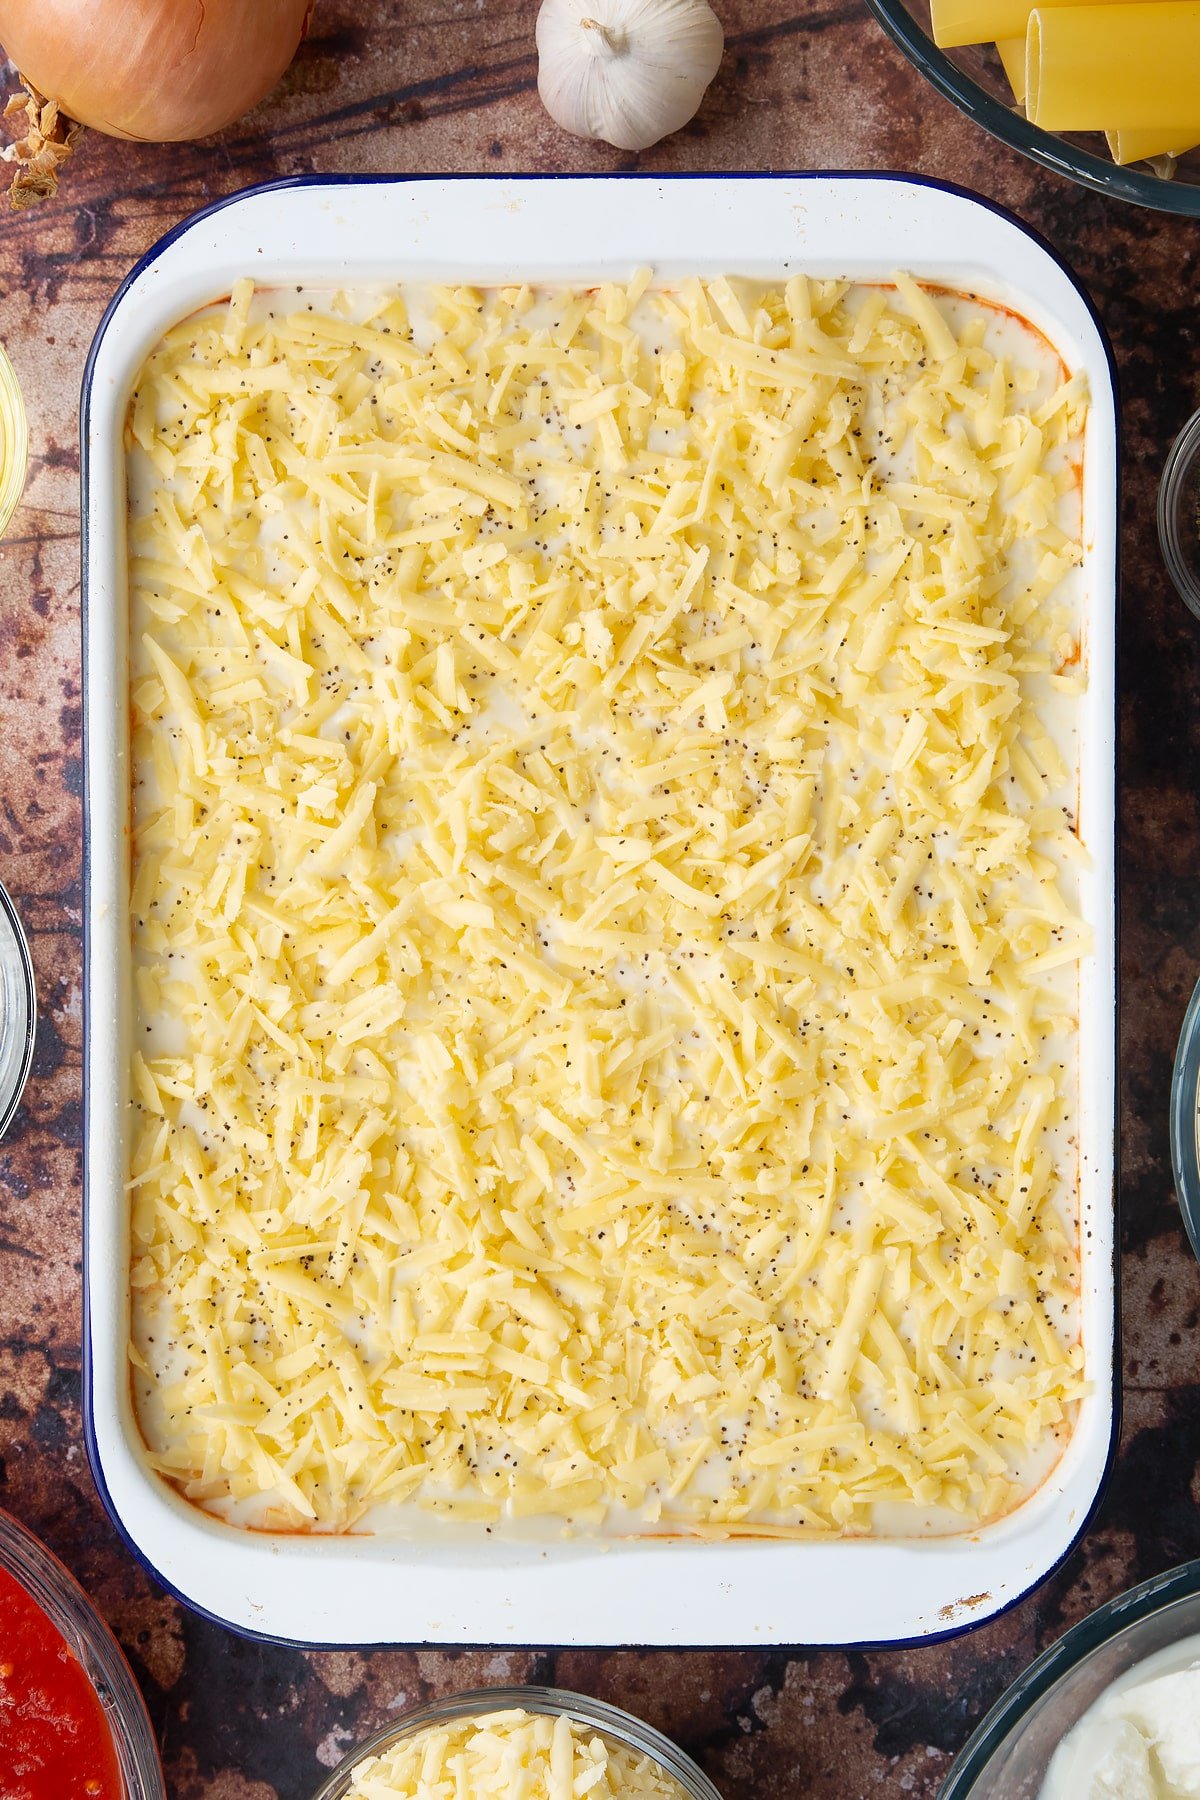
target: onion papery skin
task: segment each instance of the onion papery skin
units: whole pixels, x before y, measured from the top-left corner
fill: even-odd
[[[184,141],[207,136],[236,121],[269,93],[292,61],[316,0],[0,0],[0,45],[23,76],[70,117],[111,136],[150,142]]]

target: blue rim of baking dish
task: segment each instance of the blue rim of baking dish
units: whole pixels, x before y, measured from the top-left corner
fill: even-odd
[[[922,187],[947,193],[982,207],[1025,235],[1058,267],[1079,297],[1094,326],[1106,360],[1115,414],[1119,422],[1119,380],[1113,349],[1097,309],[1077,274],[1044,236],[1001,204],[949,180],[904,172],[842,170],[749,172],[691,171],[666,176],[644,171],[602,175],[512,174],[446,175],[441,173],[295,176],[247,186],[188,216],[158,239],[122,280],[107,307],[91,343],[82,380],[80,406],[80,496],[87,496],[90,459],[90,410],[96,363],[105,335],[129,288],[174,242],[198,224],[252,196],[313,188],[411,185],[452,180],[566,182],[652,181],[664,185],[695,180],[827,181],[852,180]],[[91,1341],[89,1241],[90,1187],[88,1156],[90,1100],[88,1073],[91,859],[88,670],[89,517],[86,503],[81,506],[81,607],[83,738],[83,1079],[82,1083],[83,1177],[82,1415],[85,1445],[93,1480],[116,1531],[137,1562],[166,1591],[199,1616],[249,1640],[297,1649],[406,1647],[439,1648],[442,1644],[401,1639],[371,1640],[354,1646],[288,1638],[232,1623],[183,1592],[149,1560],[129,1531],[109,1492],[95,1431]],[[1105,1495],[1116,1457],[1120,1434],[1122,1393],[1119,1234],[1113,1231],[1112,1399],[1109,1444],[1095,1492],[1070,1540],[1056,1560],[1003,1605],[978,1620],[965,1619],[940,1630],[906,1638],[864,1639],[836,1647],[847,1650],[915,1648],[956,1638],[1013,1610],[1060,1570],[1082,1541]],[[1114,807],[1114,1090],[1113,1207],[1118,1208],[1120,1040],[1117,1028],[1120,990],[1119,927],[1119,841]],[[1115,534],[1114,633],[1119,635],[1120,591],[1120,529]],[[1121,447],[1119,429],[1114,446],[1114,507],[1119,525]],[[630,1643],[596,1648],[685,1648]],[[722,1644],[721,1649],[763,1648]],[[1119,743],[1114,738],[1114,755],[1119,766]]]
[[[1200,1115],[1197,1110],[1200,1099],[1200,985],[1199,981],[1191,996],[1180,1031],[1173,1068],[1170,1103],[1170,1150],[1175,1189],[1186,1232],[1194,1253],[1200,1259]]]
[[[1058,175],[1101,194],[1178,217],[1200,217],[1200,185],[1180,184],[1114,163],[1029,122],[1022,114],[987,92],[936,45],[901,0],[865,0],[877,22],[931,86],[996,139]],[[1176,201],[1186,195],[1187,205]]]
[[[1195,1560],[1153,1577],[1113,1598],[1073,1625],[1022,1672],[984,1717],[954,1761],[938,1793],[938,1800],[969,1800],[980,1776],[986,1773],[989,1762],[1010,1738],[1013,1730],[1061,1678],[1128,1627],[1167,1609],[1172,1603],[1200,1594],[1200,1560]]]

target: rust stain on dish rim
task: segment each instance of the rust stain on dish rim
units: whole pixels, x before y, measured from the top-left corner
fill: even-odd
[[[992,1600],[991,1592],[983,1592],[962,1599],[956,1602],[945,1605],[939,1609],[938,1617],[943,1620],[950,1621],[956,1618],[958,1614],[964,1611],[973,1611]]]

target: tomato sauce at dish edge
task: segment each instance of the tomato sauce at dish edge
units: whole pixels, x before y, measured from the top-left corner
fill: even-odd
[[[9,1572],[0,1568],[0,1800],[122,1800],[124,1790],[114,1739],[100,1702],[80,1662],[46,1613]]]

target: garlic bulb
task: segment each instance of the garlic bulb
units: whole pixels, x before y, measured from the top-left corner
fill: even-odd
[[[693,117],[720,63],[724,45],[722,25],[706,0],[542,0],[536,27],[540,95],[549,113],[561,126],[580,137],[603,140],[625,150],[642,150],[682,127]]]

